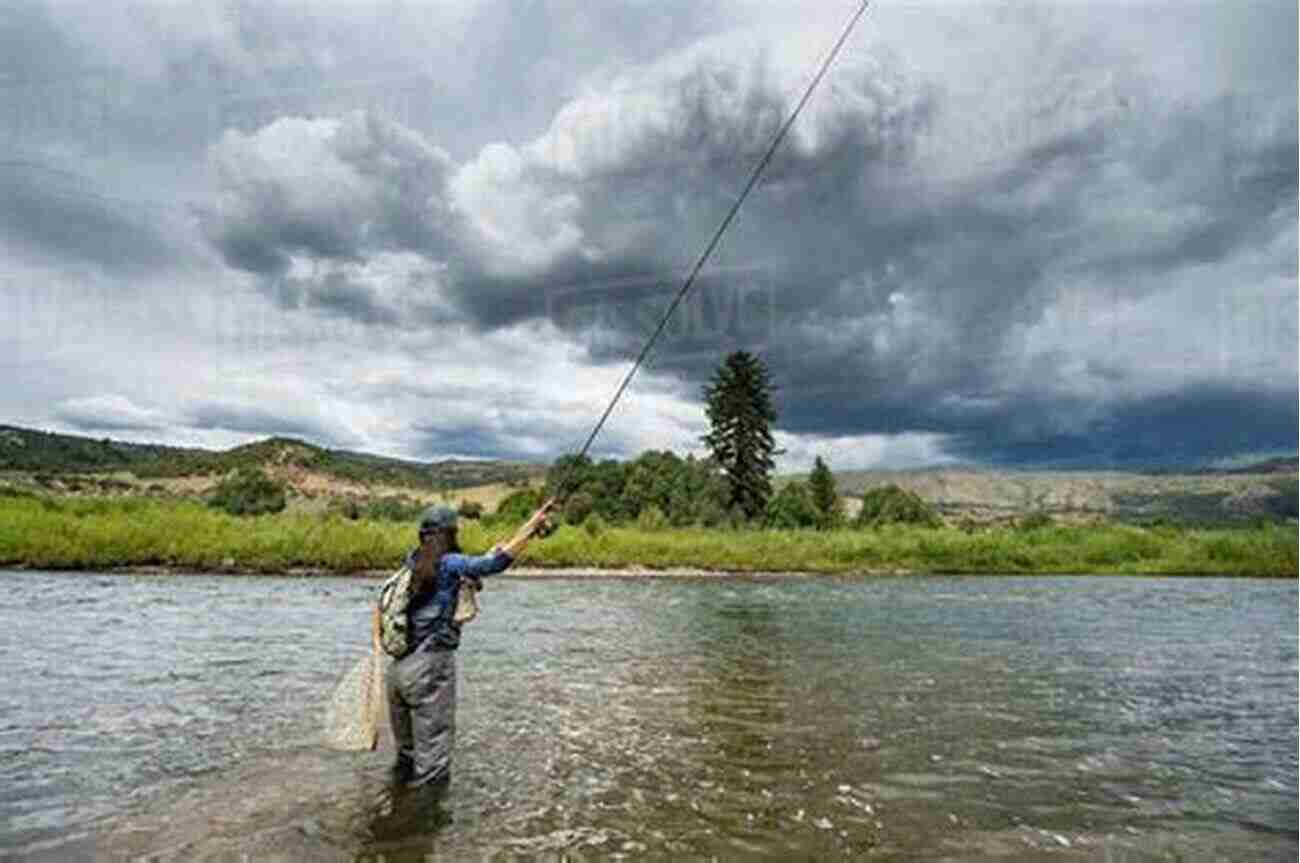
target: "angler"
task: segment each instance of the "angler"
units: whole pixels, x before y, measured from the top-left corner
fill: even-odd
[[[480,578],[506,571],[534,536],[545,531],[553,501],[547,501],[523,525],[511,539],[476,557],[462,553],[457,540],[457,512],[447,506],[434,506],[425,511],[419,524],[419,545],[410,552],[402,569],[384,585],[375,618],[376,634],[387,652],[396,657],[387,674],[387,692],[391,726],[397,751],[393,777],[409,787],[440,789],[449,785],[455,730],[456,684],[456,657],[462,625],[472,619],[477,609],[474,595],[481,586]]]

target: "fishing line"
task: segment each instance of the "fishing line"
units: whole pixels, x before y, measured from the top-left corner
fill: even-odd
[[[863,0],[824,60],[793,111],[781,126],[741,192],[698,259],[572,462],[556,490],[554,498],[557,503],[563,500],[579,462],[586,454],[616,405],[662,333],[672,315],[692,288],[696,279],[797,118],[869,5],[869,0]],[[384,661],[379,643],[375,638],[370,652],[357,662],[336,688],[328,706],[325,719],[325,740],[332,747],[347,750],[368,750],[377,746],[385,699],[384,684]]]
[[[557,488],[554,497],[557,503],[562,502],[566,495],[566,487],[614,408],[664,330],[671,317],[693,286],[699,273],[707,262],[777,150],[860,19],[868,9],[870,0],[863,0],[846,25],[792,112],[779,129],[739,195],[709,241],[656,327],[573,460]]]

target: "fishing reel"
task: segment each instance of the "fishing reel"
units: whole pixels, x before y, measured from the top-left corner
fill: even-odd
[[[544,539],[553,534],[557,530],[557,526],[549,516],[544,518],[534,530],[533,535],[535,538]]]

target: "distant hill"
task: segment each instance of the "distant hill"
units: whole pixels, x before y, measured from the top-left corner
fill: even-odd
[[[1296,518],[1300,483],[1296,480],[1300,464],[1296,459],[1274,459],[1247,467],[1179,473],[1134,473],[1114,471],[1025,471],[965,468],[900,471],[836,471],[837,487],[852,500],[869,488],[892,483],[920,495],[949,520],[968,518],[979,521],[1005,520],[1036,512],[1067,519],[1104,518],[1110,520],[1144,522],[1159,520],[1183,523],[1215,524]]]
[[[73,435],[59,434],[0,424],[0,470],[15,470],[37,472],[65,472],[114,471],[128,469],[133,465],[190,452],[183,448],[146,444],[133,444]]]
[[[263,467],[281,473],[308,473],[349,484],[372,485],[435,491],[499,483],[523,483],[544,473],[544,466],[499,460],[452,460],[421,462],[325,448],[293,438],[273,437],[223,451],[121,442],[0,425],[0,470],[44,474],[129,472],[142,480],[221,476],[241,467]]]
[[[1242,466],[1219,468],[1209,468],[1195,472],[1197,473],[1227,475],[1275,473],[1282,474],[1295,474],[1300,471],[1300,458],[1290,457],[1279,457],[1259,461]]]

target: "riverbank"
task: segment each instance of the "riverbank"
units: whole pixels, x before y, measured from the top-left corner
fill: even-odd
[[[1147,527],[1100,523],[1032,527],[928,528],[905,526],[824,531],[679,528],[650,531],[632,527],[612,527],[593,533],[568,526],[529,547],[516,572],[617,575],[802,572],[847,574],[950,573],[1063,574],[1094,573],[1297,577],[1297,530],[1295,524],[1234,528]],[[191,501],[142,498],[46,498],[28,496],[0,498],[0,565],[12,568],[299,574],[389,572],[414,541],[411,524],[289,512],[257,517],[233,517]],[[510,526],[492,527],[466,520],[460,538],[468,552],[481,552],[510,532]]]

